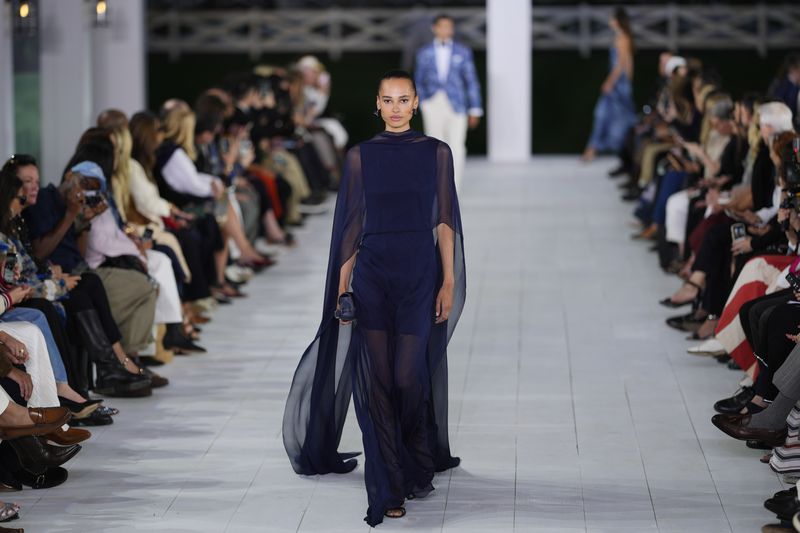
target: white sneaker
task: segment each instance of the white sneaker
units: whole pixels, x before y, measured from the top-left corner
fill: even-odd
[[[717,356],[724,355],[727,353],[723,345],[715,338],[711,338],[696,346],[692,347],[686,351],[690,354],[700,356]]]

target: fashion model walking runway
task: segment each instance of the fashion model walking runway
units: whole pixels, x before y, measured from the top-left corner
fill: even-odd
[[[358,421],[363,435],[365,478],[369,506],[365,520],[374,527],[385,517],[399,518],[405,515],[404,500],[426,497],[433,489],[433,473],[457,466],[460,461],[450,455],[447,427],[447,345],[463,308],[466,285],[461,222],[453,174],[453,157],[447,144],[409,128],[419,102],[412,77],[403,71],[388,72],[379,82],[376,113],[385,121],[385,131],[351,149],[336,206],[322,323],[316,338],[300,360],[288,399],[283,424],[284,442],[294,470],[301,474],[347,473],[357,466],[352,454],[337,452],[352,387]],[[337,299],[341,315],[336,322]],[[355,312],[346,316],[353,304]]]

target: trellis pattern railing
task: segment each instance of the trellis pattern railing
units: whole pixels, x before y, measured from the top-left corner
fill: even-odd
[[[247,53],[254,58],[269,52],[326,53],[335,58],[345,52],[386,51],[402,49],[410,33],[419,30],[438,10],[427,8],[409,9],[332,9],[306,9],[198,11],[187,10],[153,11],[149,12],[149,46],[151,51],[168,53],[175,58],[185,53]],[[666,4],[628,7],[638,48],[679,50],[688,48],[707,49],[755,50],[764,55],[768,49],[800,48],[800,1],[793,4],[719,5],[711,6]],[[608,47],[610,34],[606,23],[613,7],[582,4],[577,6],[538,6],[534,4],[532,18],[532,37],[534,49],[559,50],[578,50],[586,56],[592,49]],[[456,19],[460,38],[477,50],[486,47],[486,21],[484,8],[448,8],[448,13]]]

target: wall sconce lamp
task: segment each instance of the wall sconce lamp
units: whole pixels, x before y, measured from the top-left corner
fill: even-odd
[[[35,1],[31,0],[11,0],[12,29],[15,34],[26,35],[36,34],[38,24],[37,17],[37,5]]]
[[[94,22],[95,26],[100,27],[104,27],[109,25],[108,17],[108,4],[107,0],[97,0],[95,4],[95,17]]]

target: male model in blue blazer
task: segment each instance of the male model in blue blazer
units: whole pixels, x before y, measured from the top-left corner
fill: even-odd
[[[466,153],[466,136],[468,127],[473,128],[477,126],[483,113],[481,93],[471,50],[466,46],[453,40],[454,30],[454,21],[448,15],[438,15],[434,21],[432,29],[435,37],[434,41],[419,50],[416,57],[415,79],[425,127],[426,134],[444,141],[449,145],[453,153],[456,184],[460,184]]]

